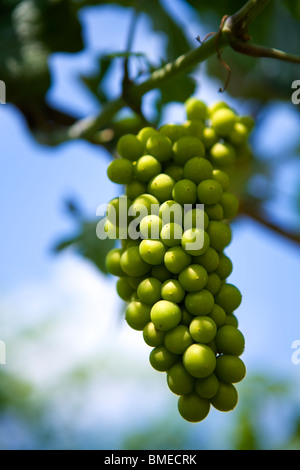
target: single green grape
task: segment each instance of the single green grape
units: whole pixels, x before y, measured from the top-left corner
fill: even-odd
[[[167,248],[161,241],[157,240],[143,239],[139,246],[139,253],[142,260],[147,264],[151,266],[154,265],[159,265],[163,264],[164,260],[164,256]]]
[[[143,153],[143,146],[141,142],[136,135],[128,133],[129,134],[125,134],[119,138],[117,145],[117,151],[120,156],[125,159],[131,160],[132,161],[136,161]]]
[[[239,307],[242,301],[242,297],[241,293],[237,287],[229,283],[226,283],[221,286],[221,288],[216,296],[216,303],[224,309],[227,314],[231,313]]]
[[[216,365],[216,358],[214,353],[211,348],[207,345],[203,344],[194,343],[186,349],[183,355],[183,363],[188,373],[192,376],[196,378],[202,378],[206,377],[210,375],[214,372]]]
[[[215,338],[217,331],[217,327],[214,321],[211,317],[207,316],[198,316],[193,318],[190,324],[189,329],[190,334],[193,340],[199,343],[206,344],[211,342]]]
[[[160,233],[160,237],[164,244],[168,247],[173,247],[181,245],[181,243],[183,232],[182,226],[176,223],[166,223],[162,228]]]
[[[220,203],[215,203],[217,204],[209,204],[211,205],[206,204],[205,207],[205,211],[210,221],[211,220],[215,220],[222,221],[224,217],[223,207],[222,207]]]
[[[123,271],[129,276],[137,277],[146,274],[151,270],[151,266],[143,260],[140,254],[138,246],[133,246],[126,249],[121,256],[120,265]]]
[[[217,167],[223,168],[227,168],[231,166],[235,161],[237,157],[235,148],[231,144],[224,142],[225,143],[217,142],[211,147],[210,152],[210,158],[213,165]]]
[[[161,162],[165,162],[171,159],[172,155],[172,142],[167,136],[160,134],[156,134],[158,135],[153,135],[148,138],[146,144],[146,150],[150,155],[155,156],[157,160]]]
[[[204,127],[205,129],[205,124],[202,120],[196,119],[191,119],[193,120],[188,120],[184,122],[182,127],[183,129],[183,135],[188,136],[194,136],[200,139],[202,139],[203,133]]]
[[[233,127],[228,137],[229,142],[236,146],[241,145],[246,143],[249,135],[249,133],[248,129],[246,125],[240,122],[236,122]]]
[[[205,289],[209,291],[215,296],[219,291],[221,287],[222,283],[222,282],[219,276],[214,272],[210,273],[209,272],[207,282],[205,286]]]
[[[145,328],[146,324],[150,322],[150,316],[151,306],[145,304],[140,301],[133,301],[128,304],[125,313],[125,319],[128,325],[134,330],[141,331]]]
[[[234,328],[238,328],[239,324],[238,319],[233,313],[229,313],[231,314],[226,314],[225,326],[226,325],[230,325],[236,327]]]
[[[179,360],[178,355],[176,355],[172,353],[164,346],[156,346],[151,352],[149,356],[149,360],[152,367],[156,370],[162,372],[166,372]]]
[[[147,184],[142,182],[138,180],[133,180],[126,184],[126,196],[132,201],[142,194],[146,193],[147,189]]]
[[[133,165],[131,161],[127,159],[120,159],[122,158],[111,161],[107,168],[107,175],[110,180],[114,183],[124,185],[130,183],[133,178],[134,173],[134,169]]]
[[[209,127],[205,127],[203,131],[202,140],[203,143],[206,149],[209,150],[214,144],[218,142],[218,136],[216,132],[213,128]]]
[[[193,257],[193,261],[195,264],[199,264],[204,267],[205,270],[209,273],[214,271],[218,268],[220,260],[220,254],[215,249],[210,246],[209,247],[205,253],[199,256],[197,256]]]
[[[227,191],[223,193],[219,201],[219,202],[223,209],[223,215],[225,219],[231,219],[237,215],[239,207],[239,201],[235,195]]]
[[[226,383],[236,383],[241,382],[244,378],[246,374],[246,368],[244,362],[238,356],[232,355],[223,354],[218,356],[216,360],[216,366],[215,373],[219,380]]]
[[[230,109],[230,107],[227,103],[223,101],[217,100],[208,107],[209,116],[211,117],[214,113],[220,109]]]
[[[225,324],[219,328],[216,337],[216,344],[217,348],[220,353],[239,356],[243,354],[245,346],[245,340],[244,336],[240,330],[236,326],[228,324]]]
[[[165,264],[161,264],[159,265],[154,265],[151,270],[151,276],[157,279],[162,283],[171,278],[172,278],[172,274],[167,268]],[[165,260],[166,253],[167,253],[166,251],[164,258]]]
[[[153,305],[150,313],[151,321],[154,323],[155,327],[163,331],[166,331],[174,328],[180,323],[181,317],[181,310],[179,306],[175,303],[170,301],[164,300],[160,300]]]
[[[196,392],[192,392],[185,395],[181,395],[178,400],[178,410],[183,419],[189,422],[193,423],[202,421],[206,418],[209,413],[210,409],[210,404],[209,400],[204,399],[199,396]]]
[[[152,305],[161,299],[161,293],[162,283],[157,279],[152,277],[148,277],[140,282],[137,288],[137,292],[138,296],[143,303]]]
[[[175,274],[179,274],[185,268],[191,264],[192,258],[189,254],[185,252],[181,246],[177,246],[171,247],[166,251],[164,258],[164,263],[169,273]]]
[[[188,179],[183,179],[177,182],[176,182],[173,188],[172,192],[172,196],[175,201],[183,206],[183,205],[188,204],[192,204],[196,203],[197,199],[197,188],[196,184],[192,181]]]
[[[145,145],[146,147],[146,143],[149,138],[153,136],[157,136],[159,133],[156,129],[149,126],[146,126],[139,131],[137,135],[137,139],[143,144],[143,149]]]
[[[236,406],[238,402],[238,393],[234,385],[226,383],[219,381],[219,387],[218,391],[216,395],[210,399],[210,403],[214,406],[213,407],[219,411],[224,412],[232,411]]]
[[[220,108],[216,110],[211,114],[211,124],[213,128],[220,136],[225,137],[229,136],[233,129],[234,125],[237,121],[237,116],[231,109],[225,108]]]
[[[170,164],[165,168],[164,173],[170,176],[176,182],[181,180],[183,176],[183,170],[182,166],[175,164]]]
[[[211,179],[213,174],[213,167],[210,161],[203,157],[196,156],[192,158],[186,162],[183,168],[183,178],[193,181],[197,185],[202,181],[207,179]]]
[[[180,204],[173,200],[168,200],[163,202],[160,206],[159,211],[159,216],[162,220],[164,226],[165,225],[169,223],[176,223],[180,225],[182,225],[184,214],[183,208]]]
[[[190,292],[196,292],[204,288],[206,284],[208,279],[208,275],[206,270],[200,265],[195,264],[191,264],[180,272],[178,279],[179,282],[185,291]]]
[[[207,179],[201,182],[200,182],[197,188],[197,192],[199,201],[204,204],[209,204],[207,205],[215,204],[219,202],[222,195],[223,191],[222,187],[219,182],[213,179]]]
[[[168,174],[160,173],[153,178],[149,181],[147,189],[149,193],[157,198],[161,203],[168,200],[172,200],[172,192],[175,182]]]
[[[185,306],[188,311],[192,314],[196,316],[204,315],[208,315],[212,312],[214,305],[214,297],[207,289],[203,289],[198,292],[191,292],[186,295],[185,300]]]
[[[188,328],[191,322],[194,317],[194,315],[193,315],[187,311],[187,309],[183,306],[181,306],[181,310],[182,314],[181,322],[180,322],[181,324],[187,326]]]
[[[171,301],[177,303],[179,303],[184,299],[185,295],[185,291],[183,287],[181,285],[178,280],[174,279],[169,279],[163,283],[161,290],[161,295],[162,299]]]
[[[193,339],[191,335],[187,326],[180,324],[173,329],[166,332],[164,342],[166,348],[172,353],[181,355],[193,343]]]
[[[121,267],[120,263],[121,257],[123,253],[124,250],[120,248],[114,248],[107,253],[105,260],[105,265],[108,272],[113,275],[116,276],[120,277],[125,276],[125,274]]]
[[[221,280],[224,280],[229,277],[233,270],[233,265],[231,259],[224,253],[220,253],[219,256],[219,264],[217,268],[215,269],[216,275],[217,273]]]
[[[173,158],[175,163],[184,166],[187,161],[191,158],[197,156],[204,157],[205,153],[205,148],[201,140],[196,137],[192,136],[183,136],[176,141],[173,145]]]
[[[165,332],[162,331],[157,329],[154,324],[150,320],[146,325],[143,330],[143,338],[145,342],[148,346],[154,347],[163,346],[164,344]]]
[[[209,237],[210,242],[210,246],[218,252],[222,252],[230,243],[232,238],[232,234],[230,226],[224,222],[220,221],[210,221],[207,229],[207,233]]]
[[[196,207],[185,212],[184,217],[184,229],[185,231],[191,228],[199,228],[203,230],[206,230],[208,226],[209,222],[209,218],[207,214],[202,208]]]
[[[208,232],[203,230],[199,228],[190,228],[192,229],[185,230],[182,236],[181,243],[182,246],[185,251],[192,256],[199,256],[205,253],[208,249],[210,244],[210,240]]]
[[[157,215],[151,215],[145,216],[141,221],[139,226],[140,230],[141,237],[145,239],[154,239],[158,240],[160,237],[160,232],[162,228],[162,222],[161,218]]]
[[[166,124],[162,125],[159,129],[159,133],[169,138],[173,143],[177,140],[182,136],[183,136],[183,126],[178,124],[170,123],[172,124]]]
[[[158,215],[159,207],[159,201],[154,195],[145,193],[140,195],[136,198],[134,199],[132,203],[129,211],[129,215],[136,216],[142,216],[144,217],[148,215]]]
[[[204,101],[197,99],[199,98],[191,97],[186,100],[185,105],[186,112],[188,119],[192,120],[194,119],[204,121],[209,117],[207,105],[203,102]]]
[[[122,277],[118,279],[116,285],[116,290],[120,298],[125,301],[129,301],[131,297],[134,292],[134,290],[131,286],[127,277]]]
[[[230,178],[228,174],[224,171],[220,169],[216,168],[212,170],[212,178],[219,182],[221,184],[223,191],[225,191],[229,189],[230,185]]]
[[[183,365],[181,361],[179,361],[170,368],[167,373],[167,383],[169,388],[174,394],[179,395],[184,395],[188,394],[193,391],[194,383],[194,379],[186,370]]]
[[[218,329],[224,325],[226,320],[226,313],[223,308],[216,304],[215,304],[213,308],[213,309],[209,315],[211,319],[213,319],[216,324]]]
[[[138,159],[134,168],[134,177],[143,182],[147,182],[155,176],[161,173],[162,166],[158,159],[150,155],[143,155]]]
[[[214,397],[217,393],[219,388],[219,381],[215,374],[213,373],[207,377],[198,379],[195,380],[195,390],[200,397],[203,398],[210,399]]]

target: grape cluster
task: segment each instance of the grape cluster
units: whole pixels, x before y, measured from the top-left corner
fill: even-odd
[[[237,213],[239,204],[237,197],[230,191],[230,170],[240,157],[250,152],[248,139],[253,126],[252,117],[240,116],[223,101],[209,106],[192,96],[185,104],[187,120],[182,124],[166,124],[157,129],[146,126],[136,134],[124,134],[117,142],[117,157],[108,165],[107,174],[111,181],[124,186],[124,195],[129,216],[127,223],[137,220],[138,237],[128,237],[128,226],[120,228],[119,219],[124,212],[120,196],[109,202],[105,227],[107,234],[113,233],[122,240],[120,247],[112,249],[107,255],[106,264],[108,272],[118,277],[116,288],[118,294],[126,303],[125,319],[131,328],[142,332],[145,343],[152,348],[148,359],[155,370],[166,373],[166,379],[169,389],[178,396],[178,409],[181,416],[189,422],[198,422],[207,417],[211,406],[223,412],[233,410],[239,401],[235,384],[241,381],[246,373],[245,365],[241,358],[245,345],[245,339],[239,328],[235,312],[241,303],[242,297],[238,288],[227,281],[233,269],[232,260],[224,253],[232,238],[230,223]],[[185,225],[177,224],[176,211],[184,215]],[[203,243],[190,247],[198,233]]]

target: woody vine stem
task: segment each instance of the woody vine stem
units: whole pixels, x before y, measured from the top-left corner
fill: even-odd
[[[73,139],[82,139],[93,140],[95,133],[109,124],[116,113],[126,106],[128,106],[134,109],[138,107],[143,96],[150,91],[158,88],[175,77],[188,72],[202,62],[215,55],[221,58],[222,50],[226,47],[230,47],[239,53],[255,57],[266,57],[300,64],[300,57],[278,50],[257,45],[251,43],[251,38],[248,30],[252,23],[270,1],[271,0],[249,0],[242,8],[233,15],[224,17],[221,23],[220,30],[216,33],[211,34],[209,38],[198,47],[178,57],[175,61],[171,62],[156,70],[144,82],[137,84],[133,82],[126,80],[126,88],[120,96],[104,105],[99,115],[94,117],[80,120],[64,131],[61,137],[63,141]]]

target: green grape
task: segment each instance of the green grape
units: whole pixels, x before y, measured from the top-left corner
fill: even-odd
[[[223,253],[219,253],[219,264],[215,271],[218,275],[222,281],[229,277],[232,272],[233,268],[233,265],[231,260],[228,256]]]
[[[164,343],[166,348],[172,353],[181,355],[193,343],[193,339],[191,335],[187,326],[180,324],[173,329],[169,331],[167,331],[165,336]]]
[[[240,122],[236,122],[233,127],[233,128],[228,136],[228,140],[234,145],[238,146],[246,143],[249,135],[248,129],[246,125]]]
[[[169,138],[173,143],[180,138],[183,134],[183,126],[176,124],[165,124],[160,127],[159,132],[160,134],[165,136]]]
[[[181,180],[183,176],[183,168],[179,165],[174,164],[170,164],[165,168],[164,173],[170,176],[176,182]]]
[[[145,146],[148,139],[153,136],[157,136],[159,134],[157,130],[149,126],[146,126],[139,131],[137,135],[138,140]]]
[[[214,353],[211,348],[207,345],[203,344],[194,343],[186,349],[183,355],[183,363],[188,373],[192,376],[196,378],[202,378],[206,377],[210,375],[214,372],[216,365],[216,358]]]
[[[133,216],[138,216],[140,215],[145,217],[147,215],[157,215],[157,214],[159,210],[159,203],[158,199],[154,196],[150,194],[145,193],[140,195],[136,198],[133,201],[131,205],[129,214]]]
[[[152,305],[161,299],[161,292],[162,284],[158,279],[151,277],[145,279],[140,282],[137,288],[137,294],[139,298],[143,303]]]
[[[172,192],[175,182],[168,174],[160,173],[153,178],[148,182],[148,186],[147,188],[149,193],[156,197],[161,203],[166,201],[172,199]]]
[[[138,179],[143,182],[147,182],[155,176],[161,173],[162,167],[160,162],[154,157],[150,155],[143,155],[138,159],[134,168],[134,176]]]
[[[143,330],[143,338],[145,342],[148,346],[154,347],[163,346],[164,344],[165,332],[162,331],[157,329],[154,324],[150,320],[145,326]]]
[[[161,162],[165,162],[171,159],[172,155],[172,142],[167,136],[160,134],[156,134],[158,135],[153,135],[148,138],[146,144],[146,151],[151,155],[157,158],[157,160]]]
[[[187,161],[184,166],[183,171],[183,178],[193,181],[197,185],[202,181],[212,178],[213,172],[213,167],[209,160],[203,157],[196,156]]]
[[[222,307],[225,311],[227,314],[231,313],[239,307],[242,301],[242,297],[241,293],[237,287],[233,285],[228,283],[229,284],[223,284],[221,288],[216,297],[216,303]]]
[[[140,301],[133,301],[128,304],[125,313],[125,319],[128,325],[134,330],[141,331],[145,328],[146,324],[150,322],[150,315],[151,307],[145,304]]]
[[[215,373],[219,380],[226,383],[236,383],[241,382],[244,378],[246,374],[246,368],[244,362],[238,356],[225,354],[217,357],[216,362],[216,366]]]
[[[159,265],[153,266],[151,270],[151,276],[157,279],[162,283],[171,278],[172,277],[172,273],[168,270],[165,264],[161,264]],[[165,260],[166,254],[167,252],[166,251],[164,258]]]
[[[173,145],[173,158],[175,162],[180,165],[184,166],[187,161],[191,158],[197,156],[204,157],[205,153],[205,148],[201,140],[196,137],[192,136],[183,136],[176,141]]]
[[[226,313],[223,308],[216,304],[215,304],[213,308],[213,309],[209,315],[211,319],[213,319],[216,324],[218,329],[224,325],[226,320]]]
[[[178,400],[178,410],[180,414],[186,421],[194,423],[202,421],[206,418],[209,413],[210,409],[210,402],[207,400],[200,397],[194,392],[184,395],[180,396]]]
[[[188,311],[192,314],[196,316],[201,315],[209,315],[213,309],[214,305],[214,297],[207,289],[203,289],[198,292],[191,292],[186,295],[185,300],[185,306]]]
[[[193,120],[188,120],[184,123],[182,127],[183,129],[183,134],[186,136],[194,136],[198,138],[202,139],[203,133],[204,127],[205,129],[205,124],[202,120],[196,119],[191,119]]]
[[[222,282],[219,276],[214,272],[210,273],[209,272],[207,282],[205,286],[205,289],[209,291],[215,296],[219,291],[221,287],[222,283]]]
[[[115,159],[108,165],[107,170],[107,175],[110,180],[114,183],[119,184],[128,184],[133,178],[134,173],[134,169],[133,165],[131,161],[127,159]]]
[[[159,265],[163,264],[164,260],[164,256],[167,249],[165,245],[159,240],[153,240],[145,239],[140,242],[139,248],[139,253],[142,260],[149,265]]]
[[[195,390],[197,393],[201,398],[210,399],[214,397],[217,393],[219,388],[219,381],[215,374],[213,373],[207,377],[198,379],[195,380]]]
[[[215,102],[208,107],[208,112],[210,117],[217,111],[220,109],[230,109],[230,107],[226,102],[217,100],[219,101],[217,101]]]
[[[154,323],[155,327],[163,331],[166,331],[174,328],[180,323],[181,317],[181,310],[179,306],[175,303],[170,301],[164,300],[160,300],[153,305],[150,313],[151,321]]]
[[[143,146],[139,139],[133,134],[128,133],[130,134],[125,134],[119,138],[117,145],[117,151],[120,156],[125,159],[131,160],[132,161],[136,161],[143,153]]]
[[[187,211],[184,215],[184,230],[187,230],[191,228],[199,228],[205,230],[207,229],[209,222],[209,218],[207,214],[204,210],[197,207]]]
[[[124,250],[120,248],[114,248],[107,253],[105,260],[105,265],[108,272],[113,275],[116,276],[120,277],[125,276],[125,274],[121,267],[120,261]]]
[[[120,264],[123,271],[129,276],[137,277],[146,274],[150,271],[151,266],[144,261],[141,256],[139,250],[139,246],[133,246],[126,249],[122,255],[120,260]]]
[[[220,258],[220,254],[213,248],[210,246],[207,251],[203,254],[202,255],[193,257],[193,261],[195,264],[199,264],[204,267],[205,270],[209,273],[215,271],[219,265]]]
[[[211,124],[213,128],[220,136],[225,137],[229,136],[232,131],[237,120],[237,116],[231,109],[225,108],[221,108],[214,111],[211,115]]]
[[[174,247],[170,247],[166,252],[164,256],[164,263],[168,272],[174,274],[178,274],[188,266],[191,264],[192,258],[189,254],[185,252],[181,246],[176,246]]]
[[[139,228],[140,228],[140,233],[142,237],[142,238],[151,239],[159,239],[160,237],[160,232],[162,228],[162,222],[161,218],[157,215],[150,215],[146,216],[141,220]]]
[[[189,329],[190,334],[194,341],[198,343],[206,344],[211,342],[215,338],[217,331],[217,327],[214,321],[211,317],[207,316],[198,316],[193,318],[190,324]]]
[[[240,118],[239,116],[238,122],[246,126],[248,130],[248,134],[250,134],[253,129],[255,125],[255,122],[252,116],[241,116]]]
[[[126,195],[130,200],[134,200],[139,196],[147,192],[147,187],[146,183],[142,183],[141,181],[137,180],[133,180],[126,184]]]
[[[179,282],[175,279],[171,279],[164,282],[161,289],[161,295],[162,299],[172,301],[172,302],[179,303],[184,299],[185,295],[185,291]]]
[[[182,316],[180,324],[187,326],[188,328],[191,322],[194,317],[191,313],[190,314],[184,306],[182,306],[181,308]]]
[[[190,292],[196,292],[202,289],[206,284],[208,279],[208,275],[206,270],[200,265],[195,264],[191,264],[180,272],[178,279],[179,282],[185,291]]]
[[[130,285],[129,280],[125,277],[119,278],[116,284],[116,290],[120,298],[125,301],[129,301],[131,297],[134,292],[134,290]]]
[[[240,356],[244,352],[245,344],[245,339],[242,333],[235,325],[225,324],[219,328],[216,337],[216,345],[219,352],[225,354]]]
[[[136,277],[130,277],[132,276],[127,277],[129,284],[132,288],[132,289],[137,290],[137,289],[139,285],[143,280],[147,278],[147,274],[142,276]]]
[[[222,195],[223,191],[222,186],[216,180],[212,179],[207,179],[201,182],[200,182],[197,188],[197,192],[199,201],[204,204],[208,204],[209,205],[218,203]]]
[[[182,226],[176,223],[168,223],[162,227],[160,234],[160,237],[164,244],[169,247],[172,247],[181,245],[182,236],[183,232]]]
[[[210,221],[211,220],[215,220],[222,221],[224,216],[223,209],[220,203],[215,203],[217,204],[205,205],[205,211]]]
[[[221,252],[230,244],[232,236],[231,229],[229,225],[221,221],[210,221],[207,229],[207,233],[209,237],[210,242],[210,246],[216,250],[217,252]]]
[[[128,210],[130,206],[132,203],[131,199],[130,201],[126,196],[123,196],[114,198],[110,201],[107,206],[107,219],[115,225],[119,226],[122,221],[120,215],[122,216],[122,212],[128,214]]]
[[[177,182],[176,182],[173,188],[172,192],[172,196],[174,200],[178,203],[182,205],[188,204],[192,204],[196,203],[197,199],[197,188],[196,184],[192,181],[187,179],[183,179]]]
[[[192,97],[187,100],[186,99],[185,105],[186,113],[189,120],[193,120],[194,119],[204,121],[209,117],[207,105],[202,101],[194,97]]]
[[[212,178],[219,182],[222,187],[223,191],[226,191],[230,186],[230,178],[228,174],[224,171],[216,168],[217,169],[213,169],[212,174]]]
[[[174,394],[179,395],[184,395],[188,394],[193,391],[194,383],[194,379],[186,370],[181,362],[177,362],[168,370],[167,375],[167,383],[169,388]]]
[[[205,253],[208,249],[210,244],[210,240],[209,236],[207,232],[199,228],[193,228],[185,230],[182,236],[181,243],[183,248],[186,252],[192,256],[199,256]]]
[[[224,168],[230,167],[235,161],[237,156],[236,153],[235,149],[231,144],[227,143],[223,143],[217,142],[211,147],[210,152],[210,158],[214,166]]]
[[[176,355],[167,350],[164,346],[156,346],[151,352],[149,358],[150,363],[153,368],[158,371],[162,372],[166,372],[179,360],[178,355]]]
[[[209,150],[214,144],[218,142],[218,137],[215,130],[210,127],[205,127],[203,131],[202,139],[203,145],[204,143],[205,148]]]
[[[167,200],[160,205],[159,212],[159,216],[162,220],[164,225],[175,222],[176,223],[180,225],[182,225],[183,217],[183,209],[180,204],[173,200]]]
[[[231,219],[237,215],[239,207],[239,201],[235,195],[231,193],[227,192],[224,192],[221,197],[219,202],[223,209],[223,215],[225,219]]]
[[[238,402],[238,393],[234,385],[222,382],[219,382],[219,389],[216,395],[210,399],[210,402],[216,410],[223,412],[227,412],[233,410],[236,406]]]
[[[237,317],[232,313],[226,315],[225,325],[230,325],[236,327],[237,329],[239,325]]]

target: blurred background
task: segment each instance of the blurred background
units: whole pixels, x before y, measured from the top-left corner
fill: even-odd
[[[96,115],[104,104],[120,95],[124,71],[124,57],[129,57],[130,76],[138,80],[148,77],[152,70],[199,45],[196,39],[217,30],[223,15],[233,13],[246,2],[221,1],[155,0],[148,1],[2,0],[0,8],[0,79],[6,82],[8,104],[0,105],[0,212],[1,216],[0,273],[0,340],[6,344],[6,365],[0,365],[0,446],[1,450],[44,449],[140,449],[161,450],[214,449],[300,449],[300,357],[297,353],[300,339],[300,161],[300,107],[292,103],[292,82],[300,78],[299,66],[267,59],[251,59],[226,49],[222,57],[233,71],[228,89],[221,95],[219,91],[226,81],[227,72],[216,56],[159,90],[148,93],[142,100],[142,117],[154,125],[185,120],[183,102],[192,94],[210,104],[219,100],[228,102],[240,113],[254,116],[257,124],[251,138],[253,153],[251,163],[237,170],[233,179],[234,190],[241,200],[241,212],[232,225],[233,241],[226,251],[233,261],[234,269],[229,279],[243,292],[243,302],[237,313],[240,327],[246,339],[245,361],[248,376],[238,385],[239,403],[234,412],[222,413],[212,409],[207,420],[197,424],[185,423],[177,412],[177,397],[168,390],[165,374],[152,370],[148,360],[150,350],[139,333],[129,329],[123,318],[124,305],[115,293],[115,279],[105,273],[104,258],[112,243],[96,239],[96,208],[121,193],[120,188],[108,180],[106,172],[117,137],[125,130],[139,129],[142,118],[126,108],[100,131],[97,142],[61,140],[61,132],[78,119]],[[298,2],[273,0],[250,29],[254,42],[296,54],[300,44],[299,28],[300,10]]]

